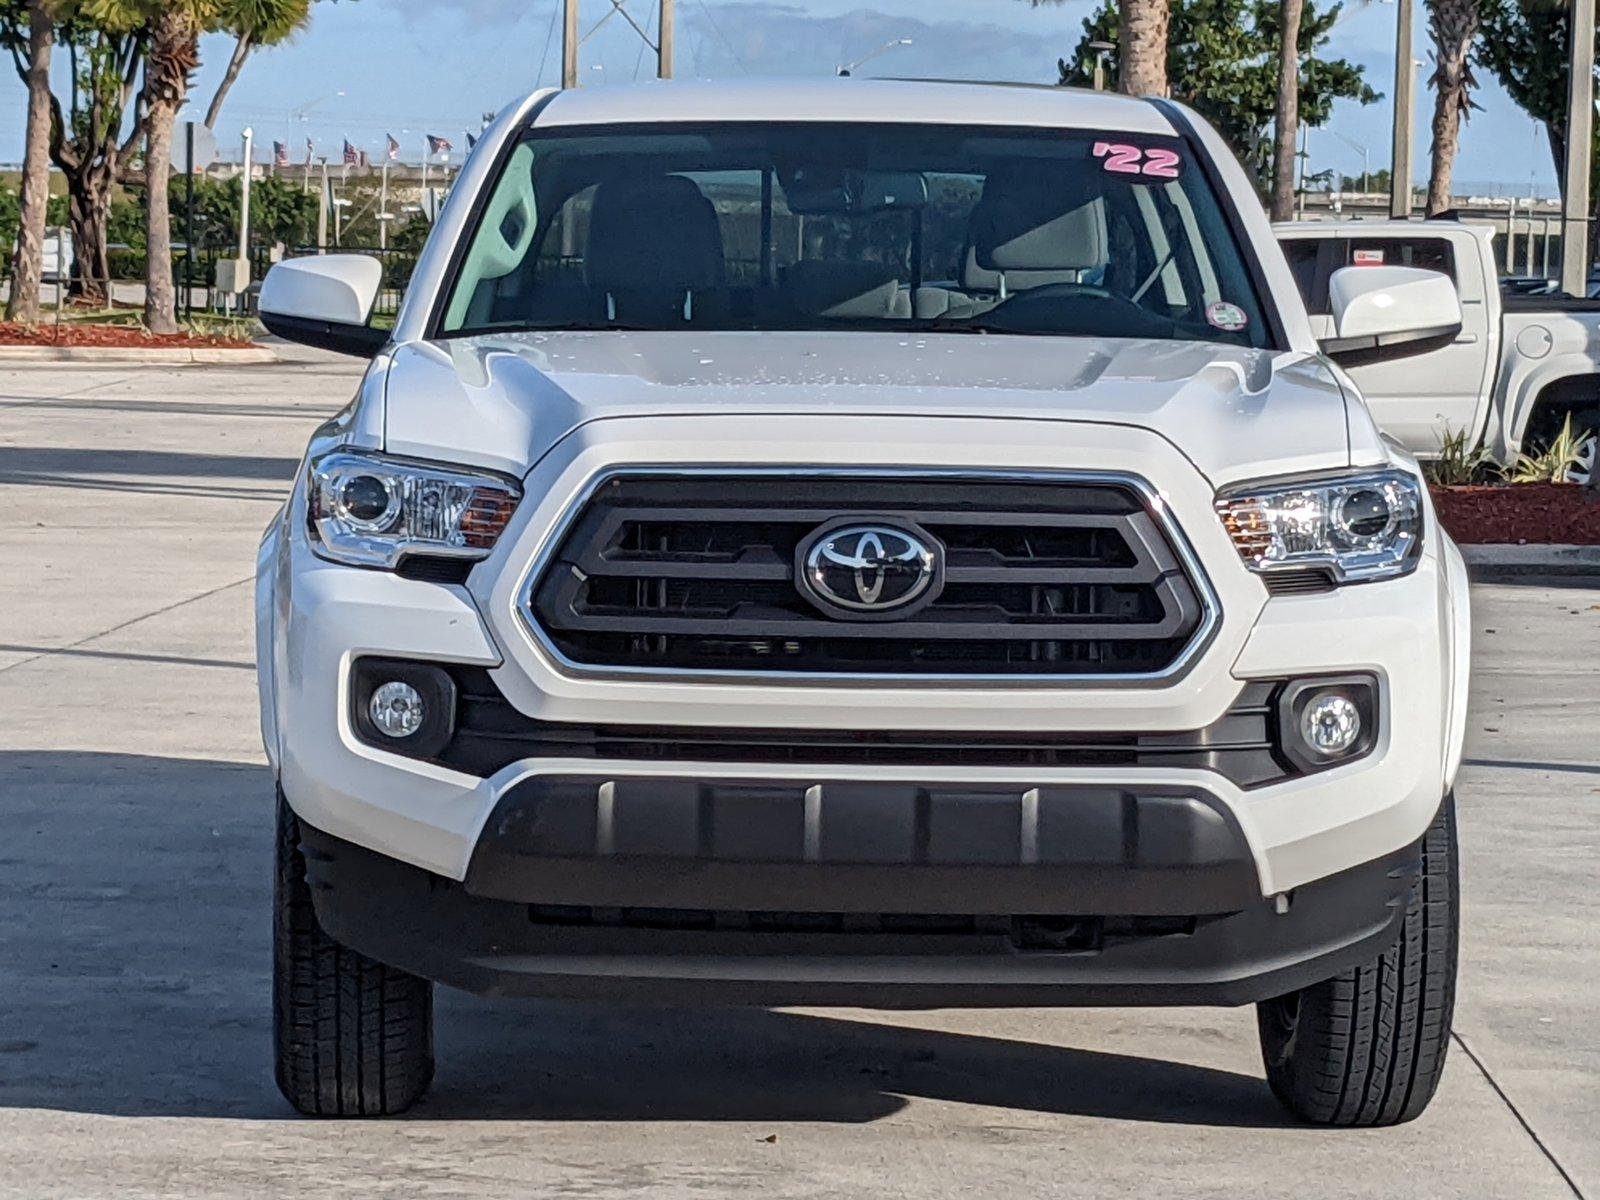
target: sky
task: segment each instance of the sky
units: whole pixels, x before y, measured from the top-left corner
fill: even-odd
[[[261,51],[248,62],[217,127],[221,145],[236,158],[239,133],[249,125],[260,147],[286,140],[300,162],[308,136],[336,161],[344,138],[378,156],[388,132],[401,141],[406,160],[421,160],[425,132],[462,144],[464,131],[478,129],[484,116],[541,83],[557,82],[560,67],[559,0],[459,0],[449,5],[417,0],[320,0],[309,27],[285,45]],[[1095,0],[1072,0],[1039,8],[1014,0],[678,0],[678,76],[825,75],[891,41],[912,40],[866,63],[857,73],[1055,82],[1057,57],[1072,54]],[[1464,131],[1456,173],[1458,194],[1553,195],[1556,181],[1544,135],[1483,70],[1476,111]],[[1373,171],[1388,165],[1391,116],[1387,100],[1371,106],[1341,102],[1329,126],[1310,132],[1310,168],[1360,175],[1365,147]],[[1388,96],[1394,89],[1394,0],[1351,0],[1334,32],[1331,51],[1364,67],[1372,87]],[[584,86],[605,86],[653,74],[652,57],[621,16],[613,15],[584,43],[581,68]],[[0,76],[0,164],[21,158],[25,95],[13,72]],[[230,51],[225,39],[207,38],[194,88],[193,118],[201,117]],[[1424,66],[1418,73],[1417,178],[1426,177],[1431,107]],[[582,0],[584,29],[612,11],[611,0]],[[641,24],[654,23],[655,0],[628,0],[628,10]],[[1428,59],[1425,21],[1419,11],[1414,58]]]

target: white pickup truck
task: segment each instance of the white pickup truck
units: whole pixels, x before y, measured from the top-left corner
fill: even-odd
[[[1255,1004],[1268,1082],[1292,1111],[1315,1123],[1368,1126],[1410,1120],[1434,1095],[1450,1040],[1458,923],[1453,787],[1466,723],[1469,625],[1466,573],[1410,456],[1385,439],[1333,359],[1405,357],[1459,336],[1463,310],[1443,275],[1393,266],[1335,273],[1329,336],[1319,344],[1248,178],[1215,132],[1181,104],[1040,87],[823,80],[672,84],[534,93],[486,129],[432,232],[392,330],[368,325],[382,270],[370,257],[316,256],[274,266],[259,295],[263,321],[279,335],[372,358],[352,404],[315,433],[290,497],[260,546],[256,613],[263,738],[278,783],[274,1009],[277,1081],[295,1107],[321,1116],[397,1113],[422,1095],[433,1073],[432,988],[646,1002],[909,1006]]]
[[[1447,220],[1303,222],[1275,226],[1318,337],[1332,331],[1328,284],[1334,273],[1348,266],[1401,265],[1445,273],[1455,282],[1464,312],[1461,333],[1447,345],[1403,361],[1348,366],[1349,373],[1381,428],[1423,458],[1436,455],[1445,434],[1467,431],[1469,445],[1484,445],[1497,463],[1509,466],[1520,452],[1546,447],[1570,414],[1574,431],[1600,431],[1600,301],[1547,296],[1504,295],[1499,287],[1492,226]],[[1594,467],[1595,438],[1586,439],[1574,481],[1587,482]]]

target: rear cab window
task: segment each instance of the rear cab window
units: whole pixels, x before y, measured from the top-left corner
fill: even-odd
[[[1313,316],[1330,316],[1329,282],[1334,271],[1349,266],[1404,266],[1440,272],[1458,284],[1454,247],[1449,239],[1440,237],[1312,237],[1283,237],[1281,245],[1309,314]]]

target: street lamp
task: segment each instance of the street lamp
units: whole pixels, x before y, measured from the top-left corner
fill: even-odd
[[[1089,45],[1089,49],[1095,52],[1096,56],[1093,78],[1093,86],[1096,91],[1105,91],[1106,68],[1109,54],[1115,49],[1115,44],[1107,41],[1092,41]]]
[[[861,58],[837,68],[837,76],[842,77],[850,77],[855,70],[865,63],[878,56],[896,48],[913,45],[913,38],[901,38],[889,41]]]

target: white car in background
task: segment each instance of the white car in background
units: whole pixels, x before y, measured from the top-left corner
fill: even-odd
[[[1459,909],[1452,797],[1467,708],[1467,576],[1410,457],[1385,440],[1332,358],[1396,359],[1457,338],[1463,311],[1443,275],[1391,266],[1335,274],[1330,328],[1320,344],[1249,182],[1216,133],[1181,105],[1050,88],[830,79],[536,92],[486,130],[434,229],[393,330],[367,327],[381,272],[371,259],[330,256],[278,264],[261,289],[262,319],[280,335],[373,357],[350,407],[315,433],[292,495],[260,546],[257,612],[263,740],[279,782],[274,993],[277,1079],[294,1106],[317,1115],[393,1114],[421,1097],[433,1073],[432,982],[488,993],[696,1003],[921,1006],[1255,1004],[1270,1086],[1295,1113],[1315,1123],[1374,1126],[1416,1117],[1437,1087],[1451,1027]]]

